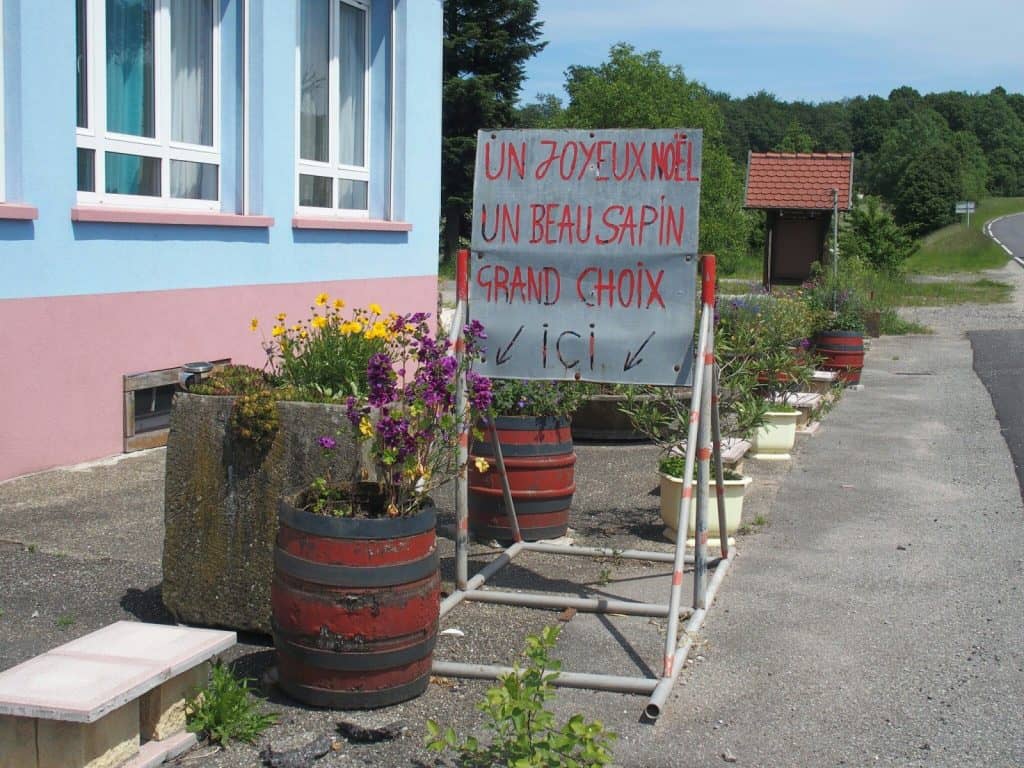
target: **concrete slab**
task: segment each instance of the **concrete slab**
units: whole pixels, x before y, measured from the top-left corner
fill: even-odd
[[[161,666],[152,662],[119,658],[68,656],[50,653],[36,657],[0,674],[0,714],[83,723],[91,723],[157,685],[168,677]]]
[[[200,629],[181,626],[172,626],[126,621],[119,621],[51,651],[65,655],[92,655],[141,661],[161,666],[168,677],[175,676],[229,648],[236,643],[236,633],[231,631]]]
[[[154,768],[183,754],[197,744],[196,733],[179,733],[163,740],[146,742],[141,747],[137,755],[121,766],[121,768]]]

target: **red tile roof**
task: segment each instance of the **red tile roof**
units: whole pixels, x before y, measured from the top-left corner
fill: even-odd
[[[853,153],[751,153],[748,162],[745,207],[763,209],[803,209],[832,210],[832,189],[838,190],[838,206],[840,210],[849,210],[852,189]]]

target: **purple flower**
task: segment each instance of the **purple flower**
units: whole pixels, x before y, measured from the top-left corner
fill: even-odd
[[[349,396],[346,401],[346,416],[349,421],[354,427],[359,425],[362,416],[362,412],[358,405],[357,399],[353,396]]]
[[[330,436],[325,435],[319,437],[317,442],[322,449],[327,450],[333,450],[337,444],[335,439]]]
[[[490,379],[473,371],[467,371],[467,382],[469,390],[469,399],[472,407],[478,411],[484,411],[490,406],[493,399],[493,394]]]
[[[371,406],[380,407],[394,400],[397,394],[396,381],[396,375],[390,357],[384,353],[377,353],[370,358],[367,368],[367,376],[370,390],[368,400]]]

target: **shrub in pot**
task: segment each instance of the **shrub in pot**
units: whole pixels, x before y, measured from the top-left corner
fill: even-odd
[[[818,319],[814,342],[815,353],[822,359],[821,365],[822,369],[837,371],[843,384],[859,384],[863,366],[864,352],[865,315],[870,311],[865,295],[857,277],[857,266],[855,262],[837,274],[818,269],[813,273],[812,278],[804,287],[808,303],[815,312]]]
[[[685,457],[677,454],[663,457],[659,462],[660,490],[660,511],[662,519],[666,526],[665,534],[671,541],[676,539],[677,517],[680,508],[683,485],[682,475],[685,469]],[[726,519],[726,536],[734,535],[742,523],[742,513],[745,491],[752,481],[750,477],[725,468],[723,472]],[[720,534],[716,503],[711,501],[708,518],[708,532],[710,539],[718,538]],[[693,495],[688,512],[687,537],[694,538],[696,522],[696,494]],[[710,498],[715,499],[716,481],[712,473],[710,484]]]

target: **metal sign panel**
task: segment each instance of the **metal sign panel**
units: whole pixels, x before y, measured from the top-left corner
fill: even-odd
[[[469,313],[487,328],[489,350],[480,372],[496,377],[532,379],[578,379],[601,382],[689,385],[692,371],[702,138],[701,130],[615,130],[593,131],[527,130],[479,132],[477,149]]]
[[[569,130],[514,130],[479,133],[474,184],[472,250],[490,253],[549,253],[556,251],[576,254],[638,257],[656,254],[697,254],[698,246],[699,205],[702,130],[615,130],[591,131]]]
[[[693,335],[695,304],[694,258],[674,254],[620,261],[611,267],[577,254],[535,255],[475,254],[472,260],[469,303],[472,318],[483,323],[488,336],[486,357],[478,369],[486,375],[505,378],[580,380],[603,382],[681,385],[689,384],[693,362]]]
[[[975,203],[972,201],[958,201],[955,206],[955,212],[958,214],[975,213]]]

